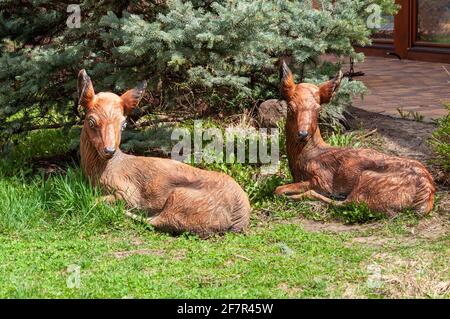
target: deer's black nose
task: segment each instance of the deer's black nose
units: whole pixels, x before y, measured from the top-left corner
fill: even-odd
[[[304,139],[308,136],[308,132],[303,130],[300,130],[298,133],[299,138]]]
[[[106,147],[104,150],[105,154],[113,156],[116,150],[116,149],[112,147]]]

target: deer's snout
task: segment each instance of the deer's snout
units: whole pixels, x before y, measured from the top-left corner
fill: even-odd
[[[303,140],[304,139],[308,136],[309,133],[308,132],[304,130],[300,130],[299,132],[298,130],[298,137]]]
[[[116,151],[116,149],[112,147],[105,147],[104,150],[105,155],[109,156],[113,156]]]
[[[116,152],[116,144],[117,146],[116,138],[117,130],[116,132],[115,127],[112,123],[107,125],[104,129],[102,136],[102,141],[103,141],[102,145],[103,147],[102,151],[103,155],[107,158],[111,158]]]

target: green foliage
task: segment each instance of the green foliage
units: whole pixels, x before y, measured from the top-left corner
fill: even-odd
[[[222,172],[232,177],[241,185],[248,195],[251,202],[256,205],[262,201],[275,198],[273,193],[276,187],[282,184],[286,176],[290,176],[286,161],[280,161],[278,169],[278,174],[264,174],[260,171],[264,170],[260,162],[249,164],[249,141],[257,143],[260,136],[248,134],[243,140],[245,143],[245,163],[239,163],[236,159],[236,150],[232,155],[236,161],[230,163],[227,160],[225,152],[218,154],[222,162],[207,163],[204,161],[196,164],[192,155],[186,159],[189,164],[200,168]],[[224,147],[228,141],[225,132],[226,127],[215,121],[209,120],[202,123],[202,129],[213,128],[220,129],[224,137]],[[194,137],[194,123],[191,121],[185,121],[179,126],[189,130],[192,140]],[[280,143],[280,153],[284,154],[284,144]],[[209,142],[210,141],[203,141],[203,151]],[[269,155],[271,145],[269,138],[268,143],[268,149]],[[280,142],[284,137],[283,132],[280,135]],[[284,132],[284,125],[281,131]],[[216,154],[212,154],[216,159]],[[245,127],[240,128],[245,130]]]
[[[16,237],[0,233],[0,273],[2,280],[0,287],[0,297],[5,298],[288,298],[337,297],[341,295],[348,281],[365,287],[366,277],[361,262],[370,258],[370,249],[358,247],[348,247],[342,237],[329,234],[310,233],[295,225],[270,225],[250,234],[228,234],[220,238],[203,240],[190,236],[173,237],[155,232],[142,232],[131,224],[120,231],[113,229],[100,233],[85,234],[69,233],[65,230],[29,233]],[[69,265],[80,265],[80,289],[68,289],[66,282],[72,272],[67,271]],[[293,252],[288,255],[279,248],[286,247]]]
[[[0,178],[0,233],[13,231],[19,229],[27,229],[43,223],[45,223],[45,217],[46,217],[43,199],[45,195],[42,185],[42,180],[38,179],[28,182],[20,178],[8,179]]]
[[[82,229],[89,231],[95,231],[99,229],[106,228],[112,229],[123,224],[124,214],[124,204],[122,203],[112,206],[100,200],[102,194],[99,189],[91,186],[85,179],[80,169],[70,169],[63,175],[57,175],[46,181],[45,182],[45,203],[47,211],[51,211],[57,223],[66,227]]]
[[[91,186],[83,177],[80,169],[68,169],[64,175],[58,174],[45,178],[40,175],[26,178],[20,177],[4,178],[0,179],[0,232],[21,231],[32,228],[41,228],[45,229],[57,227],[80,231],[87,233],[106,228],[110,229],[123,224],[124,217],[123,212],[125,207],[122,203],[112,206],[98,200],[101,195],[99,190]]]
[[[450,173],[450,111],[447,116],[442,118],[438,120],[438,126],[437,130],[433,134],[431,140],[431,144],[436,154],[436,162],[441,166],[448,172]],[[450,110],[450,103],[445,106]]]
[[[397,111],[402,119],[413,120],[417,122],[423,122],[424,118],[424,116],[418,112],[416,111],[405,111],[401,108],[397,108]]]
[[[357,232],[335,233],[311,232],[296,224],[287,224],[274,221],[261,226],[246,234],[228,234],[222,237],[203,240],[190,236],[171,237],[160,233],[140,230],[133,224],[128,224],[120,231],[115,229],[87,235],[59,229],[55,231],[32,231],[20,235],[0,234],[0,275],[2,279],[0,298],[250,298],[449,298],[448,290],[442,289],[439,283],[448,282],[448,241],[445,237],[434,241],[417,240],[409,233],[401,236],[391,232],[381,233],[375,229],[368,234]],[[382,290],[367,286],[367,277],[374,273],[369,271],[367,266],[375,264],[381,267],[383,276],[402,278],[402,287],[398,281],[383,281]],[[71,273],[67,271],[69,265],[80,265],[80,289],[69,289],[66,283]],[[405,265],[418,265],[420,271],[405,271]]]
[[[68,132],[62,129],[54,130],[38,130],[19,134],[5,143],[2,156],[0,158],[0,176],[24,176],[33,173],[33,164],[39,159],[64,154],[70,150],[70,143],[72,139],[77,139],[79,135],[79,131],[75,129]]]
[[[220,171],[234,178],[242,187],[247,193],[252,204],[257,205],[264,201],[270,200],[274,200],[274,191],[276,187],[281,185],[286,181],[281,175],[261,175],[261,167],[256,165],[252,165],[237,163],[228,164],[226,163],[213,163],[211,164],[200,164],[198,167],[210,170]],[[286,171],[287,167],[285,164],[282,169]]]
[[[77,109],[76,78],[78,70],[85,67],[91,76],[97,91],[111,90],[120,93],[143,79],[149,79],[152,96],[164,106],[176,108],[187,101],[194,108],[200,103],[208,102],[210,107],[222,110],[227,107],[246,107],[258,100],[278,96],[277,60],[284,55],[293,57],[292,69],[300,76],[296,80],[324,81],[337,67],[322,66],[318,64],[319,55],[329,53],[361,59],[362,55],[355,53],[352,44],[368,45],[371,31],[366,27],[367,6],[372,3],[380,4],[383,12],[394,12],[393,0],[375,0],[339,1],[333,6],[330,0],[321,1],[323,10],[313,10],[309,1],[248,0],[188,1],[179,0],[148,2],[135,0],[98,2],[91,0],[80,1],[82,17],[80,29],[66,27],[67,3],[44,0],[27,0],[19,6],[12,0],[0,3],[0,37],[1,41],[0,72],[0,135],[3,140],[11,135],[37,128],[62,125],[69,128],[80,119]],[[341,105],[349,101],[350,95],[361,92],[361,84],[345,82],[341,90]]]
[[[349,224],[362,223],[369,222],[381,219],[385,217],[385,215],[380,213],[373,212],[368,208],[366,204],[356,204],[352,203],[352,204],[344,206],[332,206],[330,209],[330,215],[333,217],[343,221]]]
[[[345,147],[350,146],[354,147],[358,147],[362,144],[357,140],[356,134],[354,132],[350,132],[345,134],[342,133],[340,129],[336,129],[338,130],[332,132],[331,135],[326,138],[327,143],[328,143],[332,146],[341,147]]]

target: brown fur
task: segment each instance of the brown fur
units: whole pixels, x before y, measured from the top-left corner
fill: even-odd
[[[115,199],[124,199],[129,206],[145,209],[149,213],[148,223],[161,230],[175,233],[190,232],[203,236],[230,231],[239,232],[247,228],[249,222],[250,206],[247,195],[233,179],[225,174],[198,169],[174,160],[127,155],[120,151],[121,127],[125,120],[125,114],[129,114],[139,101],[145,89],[144,84],[119,96],[112,93],[94,93],[91,81],[83,69],[79,75],[80,102],[86,110],[86,117],[82,130],[80,143],[81,163],[84,172],[92,183],[100,186],[113,195]],[[104,152],[107,147],[115,149],[115,153],[111,155]],[[95,127],[89,127],[90,121],[95,121]]]
[[[286,126],[286,141],[289,166],[293,176],[295,183],[278,187],[275,192],[279,195],[284,194],[293,199],[314,198],[339,205],[344,205],[350,203],[366,203],[371,210],[385,213],[392,216],[405,209],[410,208],[420,215],[428,213],[433,207],[435,188],[432,177],[425,167],[419,162],[414,160],[386,155],[370,149],[358,149],[331,147],[323,141],[317,121],[320,108],[320,104],[329,102],[339,86],[342,76],[342,72],[334,79],[319,86],[305,83],[294,85],[292,73],[283,61],[282,66],[282,91],[288,103],[288,112]],[[299,130],[308,132],[307,137],[302,139],[299,135]],[[343,198],[340,202],[334,202],[328,197]]]

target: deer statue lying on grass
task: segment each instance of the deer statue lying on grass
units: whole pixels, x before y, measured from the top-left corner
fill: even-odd
[[[239,232],[244,230],[249,224],[250,205],[247,195],[233,179],[225,174],[198,169],[174,160],[158,158],[133,156],[120,152],[121,132],[125,126],[126,117],[138,104],[145,90],[146,82],[120,96],[109,92],[95,94],[92,82],[85,70],[80,70],[78,77],[79,103],[85,110],[86,114],[80,138],[80,147],[81,163],[84,173],[94,185],[98,185],[109,193],[104,199],[110,201],[122,198],[129,206],[146,210],[150,216],[144,220],[157,229],[173,233],[190,232],[203,237],[228,231]],[[138,219],[139,217],[128,212],[129,216]]]
[[[293,76],[286,63],[282,61],[280,70],[281,76],[281,92],[288,104],[288,109],[286,125],[286,143],[289,166],[295,183],[278,187],[274,192],[278,195],[286,195],[292,199],[301,199],[305,198],[316,199],[337,205],[358,204],[365,203],[369,209],[375,212],[385,213],[389,216],[393,216],[405,209],[412,209],[420,216],[428,213],[433,208],[435,188],[431,175],[422,164],[414,160],[386,155],[370,149],[358,149],[339,147],[331,147],[323,141],[318,125],[318,116],[321,104],[327,103],[331,100],[339,86],[342,78],[341,72],[333,79],[318,86],[305,83],[295,85]],[[340,201],[333,201],[330,197],[344,199]]]

